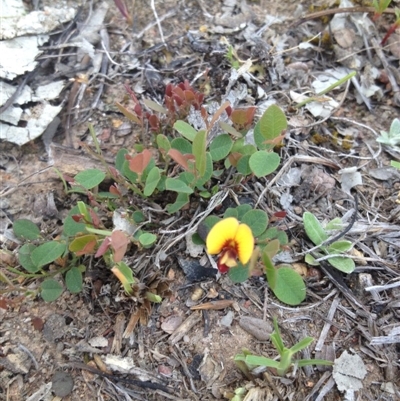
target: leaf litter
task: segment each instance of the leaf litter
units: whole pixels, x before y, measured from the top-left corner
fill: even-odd
[[[399,187],[398,174],[376,180],[373,171],[387,166],[392,158],[399,160],[398,150],[389,143],[377,142],[378,132],[390,132],[390,124],[398,114],[398,58],[393,58],[395,47],[379,49],[375,27],[367,15],[360,13],[335,14],[330,23],[317,20],[306,21],[287,31],[291,16],[308,15],[307,4],[294,5],[288,17],[287,5],[246,2],[224,1],[223,8],[213,2],[201,0],[177,8],[175,2],[164,4],[155,3],[152,14],[141,4],[137,8],[138,24],[133,34],[117,10],[112,8],[112,2],[95,4],[92,11],[85,9],[85,23],[61,26],[66,36],[54,34],[54,45],[41,48],[41,59],[30,78],[33,87],[43,88],[44,61],[53,68],[49,81],[61,76],[65,84],[74,75],[70,91],[46,100],[42,93],[35,102],[52,105],[59,111],[49,117],[34,136],[39,136],[61,110],[61,124],[50,147],[59,152],[49,155],[60,171],[87,170],[90,163],[99,168],[98,161],[80,149],[81,144],[92,145],[86,133],[88,119],[95,121],[95,131],[110,162],[118,148],[132,146],[134,142],[148,140],[135,131],[129,136],[118,136],[109,118],[122,119],[111,107],[115,99],[123,99],[125,74],[157,102],[165,80],[189,78],[200,83],[199,71],[212,69],[211,87],[220,93],[220,104],[237,93],[242,104],[256,104],[258,116],[270,103],[276,103],[288,113],[296,102],[315,96],[323,90],[322,81],[328,86],[351,70],[357,70],[357,77],[308,104],[312,117],[302,111],[293,115],[282,153],[282,166],[276,176],[243,183],[241,188],[252,197],[256,205],[271,214],[284,206],[287,213],[286,224],[292,239],[292,257],[302,258],[301,254],[308,248],[301,218],[305,207],[324,222],[354,212],[354,190],[359,192],[357,219],[346,236],[356,244],[356,270],[350,277],[339,274],[321,261],[322,275],[314,281],[308,278],[307,301],[297,308],[291,308],[276,301],[260,278],[241,285],[233,285],[225,276],[217,280],[206,275],[200,284],[206,292],[217,293],[219,298],[211,301],[200,297],[190,308],[185,303],[195,289],[175,261],[174,256],[183,257],[185,250],[184,241],[189,233],[196,231],[205,217],[215,213],[223,201],[241,202],[236,193],[222,191],[204,208],[187,221],[171,222],[159,246],[148,259],[172,280],[170,295],[146,317],[121,295],[119,286],[94,265],[87,274],[85,295],[63,294],[54,305],[15,297],[0,312],[3,354],[10,357],[17,354],[12,348],[21,343],[39,364],[53,374],[60,367],[70,370],[75,383],[70,399],[94,399],[96,391],[103,392],[102,399],[218,399],[247,382],[232,363],[232,357],[244,347],[268,356],[269,343],[240,328],[247,317],[267,323],[278,314],[286,341],[293,344],[305,334],[315,337],[315,352],[332,345],[335,358],[341,358],[353,349],[358,366],[369,366],[357,391],[358,397],[394,399],[398,396],[398,357],[394,344],[398,344],[399,291],[400,208],[394,203]],[[2,144],[3,208],[8,216],[32,218],[33,213],[29,205],[42,190],[54,190],[59,210],[68,209],[57,178],[49,172],[45,149],[36,152],[32,146],[33,132],[29,127],[28,140],[16,140],[17,145],[25,143],[33,157],[24,155],[24,149]],[[334,399],[338,394],[330,371],[323,373],[306,369],[287,380],[266,376],[249,385],[247,399],[265,399],[269,393],[272,399]],[[25,378],[4,361],[1,379],[8,394],[17,394],[16,399],[32,399],[48,392],[53,376],[44,372],[39,380],[24,382],[34,372],[29,357],[20,359]],[[55,312],[65,320],[65,330],[55,338],[35,333],[31,321],[39,316],[50,326]],[[88,358],[95,364],[90,369],[83,365],[85,348],[77,345],[84,339],[97,337],[109,340],[100,350],[105,366],[96,358]],[[222,59],[226,48],[219,43],[222,35],[230,35],[229,42],[244,62],[240,71],[236,72]],[[189,24],[197,45],[187,40],[186,33],[171,12],[171,8]],[[48,232],[58,225],[51,218],[41,222],[41,229]],[[144,275],[150,263],[140,258],[133,263]],[[34,110],[25,108],[24,104],[27,123],[37,125]],[[331,31],[333,50],[323,46],[322,37]],[[128,375],[128,383],[121,384],[120,375],[109,375],[108,368]],[[78,378],[82,368],[96,375],[89,381]],[[251,68],[263,64],[265,76],[256,78]],[[156,373],[172,368],[172,378],[167,382]],[[233,312],[233,322],[229,327],[220,322],[228,312]],[[172,317],[181,325],[167,328],[163,322]],[[14,93],[23,91],[23,81],[13,81]],[[14,246],[5,231],[2,237],[7,248]],[[73,39],[68,39],[71,27],[79,32]],[[302,96],[289,101],[290,90]],[[339,7],[353,7],[352,3],[342,1]],[[196,252],[191,248],[191,260],[197,262]],[[202,380],[191,373],[192,362],[196,372]],[[377,65],[371,61],[375,54],[380,61]],[[303,38],[319,37],[316,43]],[[289,70],[286,57],[294,61]],[[155,208],[153,218],[163,213]],[[48,357],[43,354],[43,342],[47,348]],[[252,325],[263,328],[263,324],[252,321]],[[64,47],[71,55],[63,57]],[[152,277],[156,286],[161,278]],[[145,386],[150,381],[160,386]],[[378,344],[388,344],[384,351]],[[3,227],[9,227],[6,216]]]

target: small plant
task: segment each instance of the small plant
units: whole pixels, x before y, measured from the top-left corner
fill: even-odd
[[[194,90],[186,80],[179,85],[167,84],[163,106],[145,98],[141,103],[131,89],[127,88],[132,107],[117,103],[117,108],[128,118],[139,125],[144,133],[148,126],[152,134],[150,144],[136,144],[132,150],[120,149],[116,156],[115,167],[109,167],[104,160],[93,127],[89,127],[95,149],[89,151],[103,163],[105,172],[98,169],[89,169],[70,177],[58,173],[64,184],[66,195],[75,192],[87,199],[78,202],[65,219],[62,233],[59,237],[49,240],[41,236],[36,225],[27,221],[15,222],[14,227],[17,236],[28,241],[19,249],[19,262],[31,277],[43,277],[40,293],[46,301],[55,300],[64,288],[53,276],[60,273],[65,276],[66,287],[72,292],[79,292],[82,288],[84,268],[81,259],[88,256],[103,259],[104,264],[120,281],[126,294],[136,297],[138,288],[144,288],[124,260],[131,249],[141,252],[157,243],[157,224],[146,222],[146,217],[136,204],[136,198],[142,203],[147,199],[157,203],[169,214],[174,214],[188,205],[191,198],[209,198],[218,191],[220,180],[231,175],[230,186],[255,177],[263,177],[274,172],[279,167],[280,157],[274,150],[283,140],[288,121],[281,109],[275,105],[269,107],[254,126],[255,107],[234,110],[227,101],[209,114],[207,107],[203,105],[204,95]],[[240,230],[235,234],[232,225],[226,227],[233,242],[242,243],[242,228],[247,226],[245,236],[251,239],[244,256],[233,247],[225,247],[224,258],[219,260],[219,270],[227,272],[234,282],[240,282],[254,274],[266,274],[276,296],[284,302],[294,305],[305,299],[305,286],[300,276],[288,267],[275,268],[271,260],[288,242],[285,233],[275,228],[268,228],[268,218],[264,211],[254,210],[247,204],[228,209],[224,216]],[[142,298],[159,303],[162,290],[153,289],[152,291],[142,291]],[[102,191],[105,180],[113,180],[107,191]],[[256,266],[261,251],[265,267]],[[216,220],[208,218],[207,222],[209,231]],[[211,253],[222,253],[216,248],[212,251],[210,243],[206,244]],[[246,135],[252,135],[252,145],[245,142]],[[216,127],[219,134],[210,139],[210,134]],[[197,129],[188,123],[195,116]],[[52,264],[51,272],[45,269]],[[255,239],[258,245],[254,250]]]
[[[293,358],[296,353],[309,346],[313,341],[313,337],[306,337],[290,348],[285,347],[281,336],[276,317],[274,317],[273,320],[274,331],[270,336],[271,341],[279,355],[279,361],[261,356],[253,355],[248,350],[243,350],[243,353],[237,355],[233,358],[238,368],[250,379],[252,378],[252,370],[258,367],[266,367],[270,368],[280,376],[285,376],[289,369],[295,366],[301,367],[308,366],[318,365],[333,366],[332,362],[327,360],[313,359],[303,359],[293,360]]]
[[[373,17],[373,21],[375,21],[382,16],[382,15],[389,6],[391,2],[391,0],[373,0],[373,7],[375,8],[375,12]],[[396,19],[394,23],[390,26],[385,36],[382,40],[381,42],[381,46],[384,46],[389,38],[400,26],[400,9],[396,8],[395,8],[394,12]]]
[[[338,240],[327,246],[322,244],[329,239],[331,232],[342,228],[342,222],[340,218],[335,218],[323,227],[316,217],[311,212],[305,212],[303,215],[303,221],[306,233],[312,242],[318,247],[318,251],[315,252],[317,259],[310,254],[307,254],[305,259],[306,263],[316,266],[319,265],[318,258],[322,258],[324,256],[329,256],[327,262],[340,271],[347,273],[353,272],[355,268],[355,264],[353,260],[345,255],[342,256],[342,254],[349,251],[352,247],[352,242],[345,240]]]
[[[377,141],[384,144],[392,147],[398,150],[400,150],[400,120],[396,117],[392,122],[389,132],[384,131],[380,131],[381,135],[381,136],[377,138]]]
[[[234,208],[227,208],[221,221],[216,216],[210,216],[203,221],[209,231],[206,240],[207,253],[219,255],[217,265],[220,273],[227,273],[231,280],[237,283],[242,282],[252,275],[266,275],[270,288],[278,299],[290,305],[299,305],[305,298],[306,294],[304,282],[300,275],[289,266],[283,266],[275,267],[272,261],[273,257],[288,243],[286,234],[274,227],[268,228],[268,217],[266,213],[260,210],[253,210],[250,205],[245,204]],[[260,252],[262,262],[259,263]]]

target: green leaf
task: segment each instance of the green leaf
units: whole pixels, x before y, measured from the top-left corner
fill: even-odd
[[[195,187],[200,189],[201,187],[207,183],[208,183],[212,176],[213,172],[213,164],[211,156],[209,152],[206,152],[206,168],[205,172],[202,177],[199,177],[198,179],[194,184]]]
[[[345,240],[339,240],[341,241],[336,241],[330,245],[327,249],[328,253],[340,253],[349,251],[352,247],[352,242]]]
[[[126,161],[125,156],[125,155],[129,153],[127,149],[122,148],[122,149],[119,150],[116,156],[115,166],[118,171],[122,174],[123,174],[123,166]]]
[[[278,137],[287,127],[287,122],[286,117],[284,113],[278,106],[273,104],[274,105],[269,106],[262,116],[260,120],[260,129],[261,133],[265,140],[272,140]]]
[[[264,250],[262,254],[262,260],[265,267],[265,271],[268,283],[273,292],[276,287],[277,283],[277,270],[273,264],[269,256],[269,253]]]
[[[310,239],[315,245],[319,245],[328,239],[328,236],[316,217],[310,212],[305,212],[303,215],[303,222],[305,229],[307,235]]]
[[[72,293],[78,293],[82,291],[83,287],[83,283],[82,274],[78,267],[73,267],[66,273],[65,280],[67,289]]]
[[[206,228],[208,231],[209,232],[214,225],[221,221],[221,218],[217,217],[219,216],[210,215],[205,218],[202,223]]]
[[[236,208],[227,208],[225,212],[224,213],[223,217],[225,218],[232,217],[238,218],[238,213]]]
[[[198,233],[194,233],[191,238],[194,245],[204,245],[205,243]]]
[[[319,266],[319,262],[316,262],[315,258],[310,254],[306,254],[305,258],[305,262],[310,265],[313,266]]]
[[[193,148],[193,154],[195,157],[195,163],[196,169],[200,177],[204,176],[206,169],[206,147],[207,131],[201,129],[196,135],[193,141],[192,150]]]
[[[231,152],[239,152],[240,154],[240,150],[245,146],[244,143],[245,139],[244,138],[240,138],[234,142],[232,147]]]
[[[161,176],[159,168],[155,166],[150,171],[147,176],[144,189],[143,194],[148,197],[152,195],[157,186],[159,181],[160,181]]]
[[[249,163],[250,155],[246,155],[242,157],[238,160],[237,167],[238,172],[246,176],[251,174],[252,172],[250,168]]]
[[[265,231],[267,227],[268,223],[268,218],[267,214],[263,211],[259,210],[250,210],[242,217],[241,222],[247,224],[251,229],[254,237],[257,237]]]
[[[278,239],[274,239],[267,244],[266,245],[263,250],[264,253],[267,254],[270,259],[271,261],[275,255],[279,252],[280,248],[280,244]]]
[[[351,273],[353,272],[355,268],[355,264],[353,259],[343,256],[339,256],[341,257],[333,257],[328,259],[328,261],[332,266],[341,271],[345,273]]]
[[[251,170],[258,178],[263,177],[275,171],[278,167],[280,163],[280,157],[277,153],[273,152],[268,152],[264,150],[260,150],[252,154],[249,160],[249,166]]]
[[[19,263],[20,263],[22,267],[30,273],[35,273],[39,271],[40,267],[36,266],[33,262],[31,258],[32,251],[37,247],[32,244],[26,243],[28,244],[25,244],[19,249],[18,254]]]
[[[197,132],[191,125],[184,121],[180,120],[179,120],[174,123],[173,128],[184,137],[190,141],[193,142]]]
[[[191,194],[193,193],[193,189],[189,187],[186,183],[179,179],[175,178],[167,178],[165,184],[166,184],[166,188],[167,190],[174,191],[180,193]]]
[[[276,286],[274,289],[272,289],[276,297],[281,301],[289,305],[298,305],[305,299],[306,295],[306,287],[304,282],[301,276],[297,272],[292,269],[288,267],[282,267],[276,270],[277,275]]]
[[[144,248],[148,248],[155,244],[156,240],[157,242],[157,237],[155,234],[149,233],[144,233],[139,236],[139,241]]]
[[[64,223],[63,234],[68,237],[72,237],[77,235],[79,233],[83,233],[87,232],[85,223],[79,223],[75,222],[72,218],[73,215],[77,215],[80,214],[79,208],[78,206],[74,206],[69,212],[67,216],[64,221]]]
[[[396,167],[394,168],[400,169],[400,162],[397,162],[392,160],[391,162],[391,166]]]
[[[162,114],[168,114],[168,110],[159,104],[149,99],[143,99],[143,104],[144,104],[150,109],[154,111],[158,112]]]
[[[44,301],[46,302],[50,302],[54,301],[62,294],[63,290],[63,288],[61,284],[57,281],[53,279],[46,279],[41,285],[41,295]]]
[[[144,214],[140,211],[135,211],[132,215],[134,222],[138,224],[144,222],[145,220],[146,219]]]
[[[156,138],[156,141],[158,148],[162,150],[167,154],[171,147],[171,144],[169,140],[166,136],[162,134],[158,134]]]
[[[46,265],[54,261],[60,257],[65,253],[66,249],[66,244],[55,241],[51,241],[43,244],[35,248],[32,252],[31,257],[33,264],[40,268],[41,267]]]
[[[247,355],[245,359],[246,364],[258,366],[262,366],[269,367],[277,369],[279,366],[279,362],[265,357],[253,355]]]
[[[211,143],[209,149],[211,156],[213,161],[218,161],[226,158],[231,150],[233,146],[233,141],[229,135],[227,134],[221,134],[223,135],[218,135]]]
[[[78,173],[75,177],[75,181],[86,189],[88,190],[93,188],[99,185],[104,179],[106,175],[105,173],[97,169],[89,169]]]
[[[95,246],[97,242],[97,238],[96,236],[92,234],[87,234],[89,235],[77,236],[73,239],[69,245],[69,251],[72,252],[77,252],[82,251],[90,244],[92,245],[91,250],[93,251]]]
[[[192,145],[190,142],[183,138],[176,138],[172,140],[171,144],[171,148],[175,149],[179,151],[183,154],[192,154]]]
[[[178,211],[187,204],[189,203],[189,194],[185,193],[178,193],[178,195],[175,202],[172,204],[168,204],[166,207],[167,212],[171,214],[175,213]]]
[[[252,206],[249,204],[242,204],[237,207],[236,206],[237,216],[238,220],[241,221],[243,217],[248,211],[252,210]]]
[[[232,282],[237,283],[241,283],[247,280],[249,276],[249,267],[248,265],[244,265],[239,262],[238,261],[238,265],[229,269],[228,271],[228,275]]]
[[[314,340],[312,337],[304,337],[304,338],[300,340],[300,341],[290,348],[290,351],[294,354],[308,347]]]
[[[111,270],[114,274],[119,280],[123,286],[126,293],[130,295],[132,295],[133,291],[131,285],[135,283],[135,279],[133,276],[133,272],[131,268],[125,263],[121,261],[121,262],[116,263],[116,264]]]
[[[258,149],[261,150],[269,150],[273,149],[273,144],[270,144],[266,143],[265,139],[262,134],[261,131],[260,121],[255,125],[254,130],[254,132],[253,132],[255,144],[256,144]]]
[[[18,219],[20,220],[16,220],[13,224],[13,229],[14,233],[17,237],[21,239],[34,240],[38,239],[40,236],[40,231],[36,224],[27,219]]]
[[[328,231],[339,230],[343,229],[343,224],[341,219],[337,217],[338,218],[335,218],[329,222],[328,223],[325,227],[325,231]]]

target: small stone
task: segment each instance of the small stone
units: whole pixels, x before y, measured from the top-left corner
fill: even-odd
[[[234,314],[232,311],[228,311],[228,313],[224,316],[222,317],[220,322],[222,326],[229,327],[231,326],[233,320]]]
[[[62,371],[57,371],[54,375],[52,381],[52,390],[57,397],[65,397],[71,393],[73,388],[74,384],[72,377],[70,374]]]
[[[273,329],[270,323],[261,319],[245,316],[239,319],[239,325],[243,330],[252,335],[257,339],[261,341],[268,341],[273,330]]]

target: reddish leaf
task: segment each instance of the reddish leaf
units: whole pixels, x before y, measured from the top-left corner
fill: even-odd
[[[109,189],[109,191],[110,193],[115,195],[120,196],[122,195],[118,188],[116,184],[115,185],[111,185]]]
[[[173,148],[168,151],[168,155],[177,163],[187,171],[191,171],[188,161],[195,161],[194,156],[191,154],[186,154],[184,155],[179,151]]]
[[[83,248],[79,251],[77,251],[74,253],[78,256],[89,255],[94,253],[95,248],[97,244],[97,241],[94,239],[85,244]]]
[[[165,96],[171,98],[172,96],[172,92],[173,86],[171,83],[167,85],[165,89]]]
[[[122,0],[114,0],[114,2],[117,7],[121,13],[127,20],[131,25],[132,21],[132,20],[128,12],[125,2]]]
[[[104,255],[105,253],[109,248],[111,244],[111,240],[110,237],[106,237],[98,249],[95,255],[95,257],[99,257]]]
[[[152,114],[150,115],[149,115],[148,119],[150,126],[150,128],[154,131],[159,131],[161,127],[160,128],[160,123],[159,119],[156,115]]]
[[[151,160],[152,154],[150,150],[146,149],[140,153],[136,155],[129,160],[129,166],[130,170],[140,175],[141,175],[150,162]]]
[[[173,96],[174,98],[177,97],[181,99],[182,101],[185,98],[183,89],[182,89],[179,87],[175,87],[173,91],[174,95]]]
[[[112,232],[111,237],[111,245],[114,251],[114,262],[120,262],[126,253],[127,247],[130,242],[128,235],[124,232],[120,230],[116,230]]]
[[[238,162],[243,155],[237,152],[232,152],[234,153],[229,154],[228,159],[232,166],[236,167]]]
[[[71,216],[73,220],[77,223],[78,223],[84,222],[84,216],[79,214],[80,215],[73,215]]]
[[[125,85],[125,87],[130,96],[133,101],[135,105],[135,111],[140,118],[143,114],[143,112],[139,102],[135,94],[132,90],[128,85]]]
[[[93,226],[96,228],[98,228],[100,225],[100,219],[93,209],[89,209],[89,213],[92,221]]]

